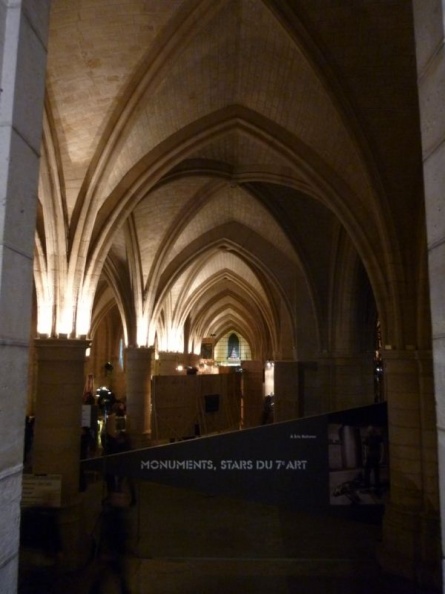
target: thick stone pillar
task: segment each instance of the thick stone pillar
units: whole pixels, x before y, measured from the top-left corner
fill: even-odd
[[[187,363],[188,366],[193,367],[197,369],[199,368],[199,364],[201,359],[200,356],[192,353],[190,353],[186,355]]]
[[[388,414],[390,482],[390,500],[386,507],[383,528],[383,539],[378,559],[385,570],[402,575],[425,586],[437,586],[440,582],[440,535],[437,472],[437,449],[435,433],[435,412],[433,392],[433,374],[431,353],[411,350],[404,351],[386,350],[383,355],[385,390],[388,407]]]
[[[318,372],[321,412],[339,410],[368,405],[374,402],[374,369],[372,353],[361,356],[355,355],[326,353],[318,360]]]
[[[242,366],[243,370],[242,379],[242,427],[247,428],[257,426],[261,424],[264,407],[264,363],[261,361],[243,361]]]
[[[152,367],[154,348],[139,347],[141,348],[126,348],[127,400],[127,426],[131,439],[133,448],[140,448],[150,445],[151,431],[151,385]]]
[[[33,459],[33,473],[62,474],[62,505],[70,505],[77,501],[79,489],[79,472],[82,394],[85,381],[85,355],[89,340],[37,339],[35,344],[38,368],[35,429]]]
[[[0,3],[0,52],[1,56],[0,79],[0,379],[0,427],[2,438],[0,449],[0,499],[2,503],[0,526],[0,592],[14,594],[17,590],[21,484],[24,426],[26,406],[29,340],[31,323],[32,279],[36,206],[45,76],[47,31],[49,16],[49,0],[43,0],[37,3],[16,1]]]
[[[290,419],[294,419],[299,417],[300,406],[299,401],[299,364],[295,361],[275,361],[274,366],[275,414],[275,421],[285,421]]]
[[[61,504],[58,520],[63,550],[64,563],[69,567],[76,567],[80,561],[79,556],[82,535],[79,524],[80,516],[79,475],[82,397],[85,380],[85,354],[90,342],[85,340],[55,339],[37,339],[35,343],[37,362],[37,381],[36,414],[32,461],[33,474],[59,474],[62,479]]]
[[[442,532],[442,548],[445,552],[445,312],[444,305],[445,283],[445,227],[444,204],[445,176],[445,120],[444,113],[445,91],[445,38],[444,5],[442,0],[413,0],[420,113],[421,123],[423,163],[428,251],[434,362],[440,480]],[[445,558],[442,558],[443,583],[445,584]]]
[[[184,374],[186,373],[186,368],[189,363],[189,359],[187,354],[181,353],[163,352],[159,352],[159,357],[156,363],[156,375],[177,375],[178,371],[177,369],[178,365],[182,365]]]

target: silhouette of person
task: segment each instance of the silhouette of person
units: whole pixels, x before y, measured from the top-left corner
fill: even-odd
[[[367,430],[366,436],[363,443],[364,447],[364,480],[365,488],[371,488],[371,474],[373,474],[374,482],[374,486],[377,492],[380,488],[380,467],[383,457],[383,440],[379,430],[375,427],[371,425]]]

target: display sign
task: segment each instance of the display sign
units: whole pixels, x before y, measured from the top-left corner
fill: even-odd
[[[51,474],[23,474],[22,485],[22,496],[21,505],[24,507],[47,507],[52,508],[61,506],[61,487],[62,479],[61,475]]]
[[[190,488],[209,493],[230,495],[267,503],[283,504],[309,508],[328,504],[327,471],[327,432],[326,417],[312,419],[286,422],[164,445],[101,458],[82,461],[85,469],[99,469],[107,473],[124,475],[137,479]]]
[[[83,461],[84,468],[158,483],[198,490],[206,493],[233,496],[264,503],[282,505],[302,510],[315,510],[326,509],[335,505],[363,503],[375,504],[380,503],[387,479],[383,471],[385,453],[369,470],[365,458],[367,436],[371,426],[377,428],[383,445],[386,428],[386,405],[376,405],[348,411],[278,423],[248,429],[192,439]],[[373,480],[381,483],[371,485],[371,471]]]

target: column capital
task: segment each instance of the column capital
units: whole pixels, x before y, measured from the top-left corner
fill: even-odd
[[[432,349],[418,349],[414,347],[406,347],[405,349],[389,348],[388,347],[381,350],[381,355],[384,360],[389,360],[406,359],[411,360],[432,359]]]
[[[34,343],[37,356],[40,361],[49,360],[63,360],[75,358],[80,359],[85,357],[86,349],[91,346],[91,340],[81,338],[77,339],[59,338],[35,338]]]
[[[152,346],[148,347],[144,346],[128,346],[124,348],[126,355],[132,355],[142,357],[152,356],[154,354],[155,348]]]

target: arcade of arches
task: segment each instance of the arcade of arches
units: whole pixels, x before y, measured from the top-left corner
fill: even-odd
[[[0,421],[4,437],[0,475],[2,492],[9,493],[11,512],[0,550],[4,561],[0,582],[11,592],[17,560],[17,520],[20,508],[21,428],[25,412],[36,415],[34,463],[36,473],[62,473],[62,504],[74,508],[78,499],[79,410],[86,376],[92,374],[96,387],[110,381],[115,394],[126,397],[129,428],[136,443],[151,443],[150,388],[153,375],[176,375],[178,365],[228,372],[227,363],[239,363],[246,378],[261,378],[266,360],[298,391],[298,381],[306,371],[305,390],[295,408],[282,407],[282,416],[319,414],[385,400],[388,404],[391,490],[384,517],[381,563],[390,570],[437,583],[441,573],[440,489],[441,431],[444,425],[443,322],[444,257],[443,190],[445,119],[443,115],[443,20],[440,0],[361,0],[357,2],[254,0],[58,0],[40,0],[38,9],[30,2],[2,3],[2,130],[3,182],[0,289],[2,368],[1,404],[12,412]],[[377,355],[384,368],[383,391],[375,392],[375,367]],[[264,397],[259,380],[257,398]]]

